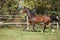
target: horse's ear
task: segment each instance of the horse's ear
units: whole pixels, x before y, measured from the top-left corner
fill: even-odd
[[[26,8],[24,5],[24,10]]]

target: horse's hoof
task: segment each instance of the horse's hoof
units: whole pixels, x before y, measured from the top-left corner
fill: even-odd
[[[52,28],[52,32],[56,32],[53,30]]]

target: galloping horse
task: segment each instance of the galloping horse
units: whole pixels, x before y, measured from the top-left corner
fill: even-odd
[[[51,20],[50,16],[40,15],[35,15],[33,12],[33,11],[26,7],[23,8],[25,9],[22,9],[21,13],[27,13],[28,17],[29,24],[30,23],[33,27],[31,28],[35,31],[36,31],[34,27],[35,27],[35,24],[43,22],[43,31],[41,32],[44,32],[46,28],[46,24],[47,26],[49,24]],[[52,31],[54,31],[52,25],[51,27]],[[24,28],[24,29],[25,30],[27,27]]]

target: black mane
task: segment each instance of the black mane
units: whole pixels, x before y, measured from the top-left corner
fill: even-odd
[[[30,16],[35,16],[35,13],[30,9],[26,7],[25,6],[25,10],[29,13],[30,13]]]

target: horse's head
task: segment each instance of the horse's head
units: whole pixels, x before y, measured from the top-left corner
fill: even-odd
[[[22,8],[20,12],[21,14],[26,13],[30,18],[35,16],[35,15],[32,11],[32,10],[26,7],[23,8],[23,10]]]
[[[21,15],[23,13],[27,13],[26,7],[24,7],[24,8],[20,10]]]

